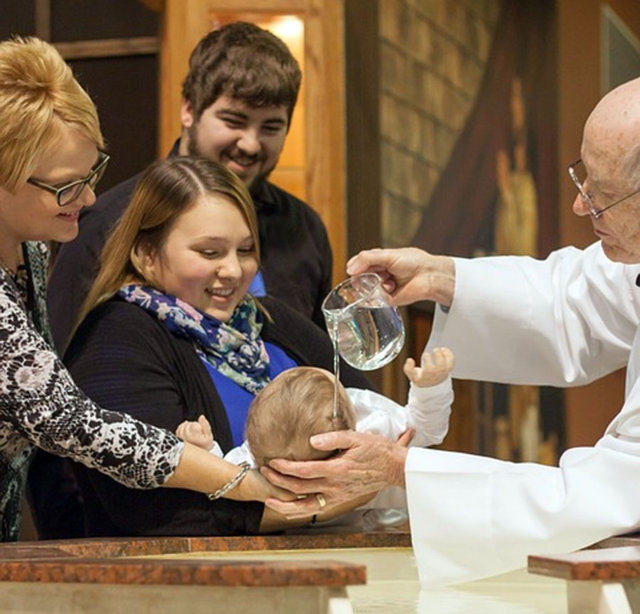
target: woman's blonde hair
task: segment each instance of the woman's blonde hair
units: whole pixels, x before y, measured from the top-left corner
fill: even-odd
[[[255,257],[259,264],[259,241],[256,215],[252,199],[244,183],[233,173],[219,163],[200,157],[174,157],[164,160],[156,161],[145,170],[137,184],[128,207],[106,242],[102,251],[99,272],[80,311],[79,324],[90,310],[108,299],[127,283],[139,283],[157,287],[154,281],[144,276],[142,262],[144,255],[152,252],[159,253],[174,222],[201,197],[218,194],[226,196],[240,212],[250,231],[255,247]]]
[[[337,430],[354,429],[356,420],[355,411],[342,385],[338,382],[338,399],[336,415],[334,419],[334,379],[331,373],[312,367],[295,367],[281,373],[256,395],[250,406],[246,424],[246,438],[257,465],[262,466],[274,458],[288,458],[294,460],[307,460],[324,458],[332,453],[315,450],[308,441],[312,435]]]
[[[0,43],[0,185],[10,192],[15,193],[33,173],[43,157],[50,154],[60,140],[62,127],[66,125],[74,128],[101,149],[104,145],[96,109],[90,98],[74,77],[70,68],[52,45],[33,37],[16,37]]]

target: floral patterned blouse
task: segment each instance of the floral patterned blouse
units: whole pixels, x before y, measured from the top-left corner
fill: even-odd
[[[43,243],[25,243],[23,249],[27,269],[23,285],[4,269],[0,269],[0,541],[17,540],[19,531],[21,502],[25,487],[28,464],[33,448],[37,446],[57,455],[67,456],[89,467],[98,469],[126,486],[141,488],[154,488],[165,482],[173,474],[185,445],[173,434],[137,421],[126,415],[101,409],[79,390],[51,347],[45,304],[47,249]]]

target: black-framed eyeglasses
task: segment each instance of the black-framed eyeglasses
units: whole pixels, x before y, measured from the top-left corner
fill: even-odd
[[[50,185],[34,178],[26,179],[28,183],[53,194],[56,196],[57,203],[61,208],[70,204],[79,197],[86,186],[89,186],[92,190],[104,174],[110,156],[100,150],[98,160],[88,175],[83,178],[58,187]]]
[[[578,190],[581,197],[587,206],[591,215],[595,218],[599,218],[604,212],[621,203],[636,194],[640,193],[639,189],[604,207],[597,207],[593,198],[583,187],[587,177],[587,171],[581,159],[579,159],[568,166],[568,172],[573,182]]]

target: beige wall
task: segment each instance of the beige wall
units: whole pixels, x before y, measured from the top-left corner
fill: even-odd
[[[377,141],[374,154],[370,148],[357,153],[368,159],[370,169],[375,163],[379,179],[370,178],[366,188],[378,203],[379,210],[371,212],[371,205],[359,193],[360,185],[349,195],[350,251],[372,246],[399,247],[410,244],[430,198],[474,103],[488,57],[500,8],[500,0],[376,0],[360,0],[357,9],[360,13],[377,4],[376,20],[372,20],[378,66],[375,76],[377,83],[375,110],[370,109],[379,119]],[[406,398],[407,384],[399,359],[382,373],[382,392],[400,401]],[[468,400],[459,415],[468,414],[471,409]],[[453,437],[455,447],[461,448],[460,437]],[[363,98],[358,106],[364,109],[369,103]],[[350,82],[351,87],[360,80],[357,74]],[[348,148],[354,147],[353,139],[348,137]],[[349,170],[347,182],[352,181],[353,170]],[[355,18],[354,27],[360,29],[359,21]],[[411,332],[414,328],[414,322],[408,324]],[[371,160],[372,155],[378,156],[378,161]],[[355,94],[350,90],[347,97]]]
[[[500,0],[379,0],[381,163],[382,180],[381,193],[381,237],[383,245],[391,247],[407,245],[411,241],[435,186],[471,109],[483,75],[500,7]]]

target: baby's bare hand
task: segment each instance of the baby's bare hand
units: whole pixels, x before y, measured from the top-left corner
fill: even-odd
[[[185,441],[191,443],[208,451],[214,446],[214,436],[210,424],[203,414],[195,421],[184,421],[176,428],[176,435]]]
[[[434,349],[430,352],[425,351],[422,356],[420,368],[416,366],[415,362],[412,358],[408,358],[404,365],[403,369],[406,376],[411,380],[414,385],[421,387],[425,387],[437,385],[445,380],[453,369],[454,361],[453,352],[448,348],[443,347]]]

